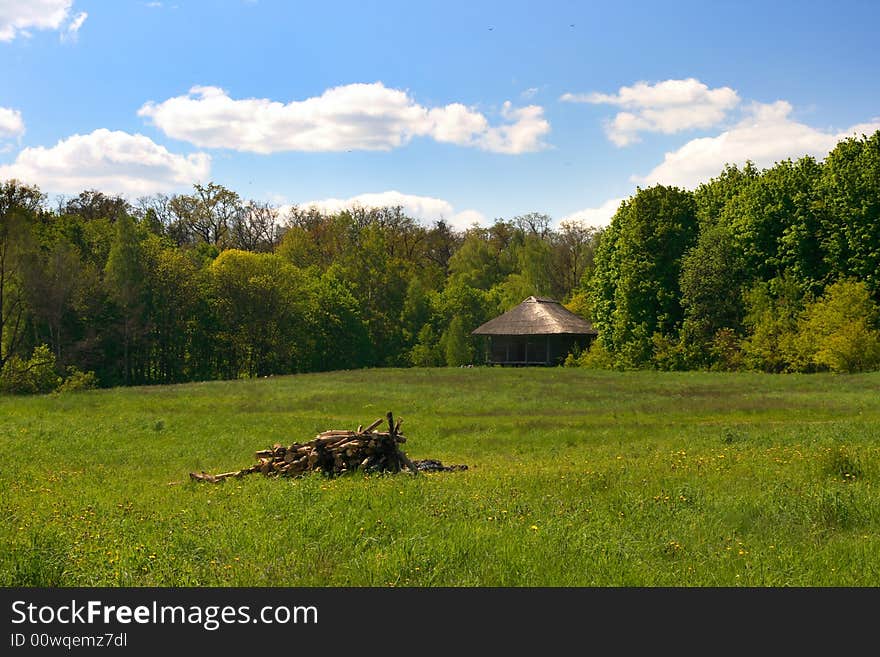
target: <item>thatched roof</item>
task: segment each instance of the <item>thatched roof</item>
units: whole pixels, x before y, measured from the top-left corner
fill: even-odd
[[[513,309],[489,321],[471,332],[475,335],[540,335],[553,334],[594,335],[598,333],[589,322],[568,310],[557,301],[549,298],[530,296]]]

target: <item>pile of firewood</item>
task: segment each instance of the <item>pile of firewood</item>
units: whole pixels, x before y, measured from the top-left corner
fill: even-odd
[[[466,469],[466,466],[443,466],[437,461],[412,462],[398,446],[407,440],[400,431],[402,420],[394,422],[392,412],[387,412],[388,431],[378,431],[382,417],[365,428],[359,426],[356,431],[342,430],[332,430],[323,432],[307,443],[294,443],[288,446],[276,444],[271,448],[256,452],[257,463],[241,470],[214,475],[203,472],[190,474],[191,480],[217,483],[229,477],[240,477],[246,474],[259,472],[269,476],[298,476],[311,471],[333,476],[357,470],[368,472],[399,472],[405,467],[415,474],[421,471],[454,470]]]

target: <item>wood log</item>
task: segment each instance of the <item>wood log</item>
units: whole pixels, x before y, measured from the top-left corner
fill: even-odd
[[[397,449],[397,453],[399,457],[407,466],[413,474],[418,475],[420,470],[416,467],[413,463],[406,455],[403,451]]]
[[[242,471],[228,472],[215,475],[209,474],[203,471],[200,473],[190,473],[190,478],[195,481],[203,481],[213,483],[219,483],[225,479],[234,476],[240,476],[241,472]]]
[[[383,420],[382,418],[379,418],[370,425],[364,430],[364,433],[368,433],[370,432],[381,424]]]
[[[395,432],[394,430],[395,428],[392,411],[387,411],[386,417],[388,422],[389,429],[389,433],[392,437]]]

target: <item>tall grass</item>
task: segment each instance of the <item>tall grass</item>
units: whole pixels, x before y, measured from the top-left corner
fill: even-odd
[[[257,380],[95,391],[43,397],[0,398],[0,584],[32,586],[267,585],[296,586],[769,586],[880,585],[880,497],[877,490],[880,449],[880,376],[593,372],[579,369],[472,369],[355,370]],[[224,471],[252,464],[255,449],[310,438],[318,431],[367,424],[389,410],[403,418],[409,456],[470,465],[468,471],[448,473],[269,479],[257,475],[213,485],[188,482],[188,471]]]

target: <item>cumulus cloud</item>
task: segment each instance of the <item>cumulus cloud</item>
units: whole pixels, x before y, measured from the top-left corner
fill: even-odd
[[[405,214],[427,224],[442,219],[457,229],[469,228],[473,223],[485,224],[485,216],[476,210],[468,209],[456,213],[453,205],[448,201],[433,197],[405,194],[395,190],[374,193],[365,193],[345,199],[332,198],[310,201],[298,205],[303,208],[314,207],[326,213],[335,213],[355,207],[372,208],[401,206]],[[280,208],[282,214],[291,206],[284,206]]]
[[[880,118],[838,132],[833,130],[823,131],[791,119],[792,105],[782,100],[771,103],[752,103],[747,109],[745,118],[731,128],[716,136],[691,140],[675,151],[666,153],[663,161],[647,175],[633,178],[634,182],[649,185],[657,183],[692,188],[718,175],[726,164],[743,165],[748,159],[760,168],[770,167],[781,160],[809,155],[822,159],[841,140],[847,137],[873,133],[880,128]]]
[[[629,87],[621,87],[616,95],[599,93],[581,94],[566,93],[559,99],[566,102],[616,105],[624,110],[605,124],[606,133],[611,141],[618,146],[624,146],[640,141],[639,132],[654,132],[671,134],[694,128],[707,128],[718,124],[724,119],[727,112],[738,105],[740,100],[736,91],[728,87],[711,89],[697,79],[690,78],[681,80],[668,80],[654,84],[639,82]]]
[[[0,107],[0,139],[21,137],[25,131],[25,125],[20,111],[9,108]]]
[[[195,86],[185,95],[143,105],[138,113],[167,135],[202,147],[223,148],[265,154],[284,151],[388,150],[405,145],[414,137],[429,137],[441,142],[478,148],[493,152],[513,154],[540,150],[546,146],[541,140],[551,129],[543,114],[543,108],[533,105],[515,109],[508,101],[501,108],[502,123],[493,127],[485,115],[459,102],[431,109],[418,104],[404,91],[385,87],[380,81],[372,84],[357,83],[328,89],[321,95],[285,104],[267,99],[233,99],[223,89],[209,86]]]
[[[30,30],[39,30],[43,29],[58,30],[67,19],[73,0],[0,0],[0,41],[11,41],[18,36],[30,36]]]
[[[87,188],[96,188],[105,192],[133,197],[177,189],[208,178],[210,171],[210,157],[202,152],[186,156],[173,154],[144,135],[99,129],[87,135],[77,134],[62,140],[51,148],[37,147],[23,149],[12,164],[0,166],[0,179],[14,178],[38,185],[46,191],[56,193],[77,193]]]
[[[613,198],[606,201],[597,207],[587,208],[577,211],[563,218],[561,221],[573,221],[581,223],[587,226],[602,227],[607,226],[625,198]]]

